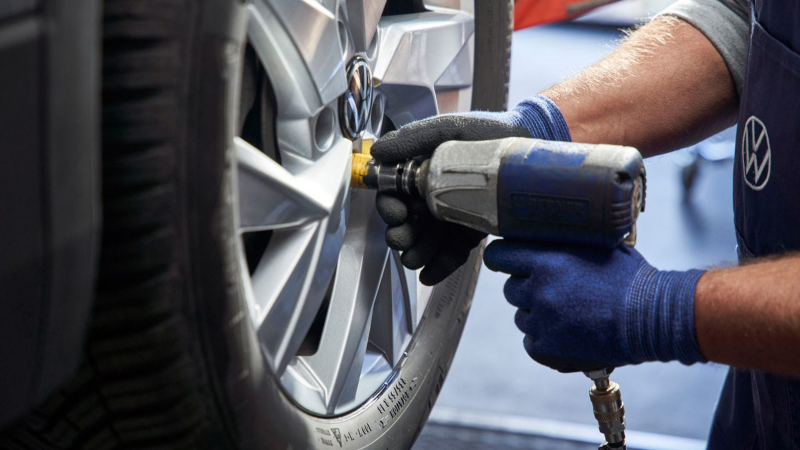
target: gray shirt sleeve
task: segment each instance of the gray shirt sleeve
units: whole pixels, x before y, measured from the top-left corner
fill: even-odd
[[[704,34],[719,52],[731,73],[740,97],[742,92],[749,45],[750,29],[749,5],[747,0],[678,0],[659,14],[676,17],[687,22]]]

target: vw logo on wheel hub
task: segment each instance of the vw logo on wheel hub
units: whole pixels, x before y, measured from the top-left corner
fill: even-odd
[[[356,56],[349,62],[347,70],[347,90],[340,99],[339,106],[339,111],[341,127],[344,134],[348,139],[353,140],[360,138],[366,128],[369,119],[372,105],[373,81],[371,71],[367,63],[363,58]]]

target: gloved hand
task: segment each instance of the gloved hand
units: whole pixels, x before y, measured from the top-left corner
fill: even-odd
[[[527,353],[536,361],[562,372],[585,371],[645,362],[678,360],[685,364],[705,361],[696,341],[694,322],[694,296],[696,284],[703,271],[660,271],[654,268],[634,249],[623,246],[613,249],[526,243],[498,239],[486,248],[483,259],[489,269],[511,274],[504,287],[505,298],[518,309],[515,318],[516,325],[525,335],[523,342]]]
[[[404,161],[414,158],[426,158],[442,143],[452,140],[470,141],[499,139],[510,137],[531,137],[550,140],[570,141],[569,130],[557,106],[546,97],[536,96],[522,102],[511,112],[486,112],[478,111],[455,115],[443,115],[412,123],[397,130],[388,133],[372,145],[371,154],[378,161],[388,163]],[[439,283],[467,261],[471,249],[478,245],[486,235],[456,224],[449,224],[438,221],[430,214],[424,199],[412,199],[402,195],[390,194],[378,194],[376,204],[379,213],[387,224],[386,241],[391,248],[403,251],[401,258],[402,265],[415,270],[421,268],[420,281],[429,286]]]

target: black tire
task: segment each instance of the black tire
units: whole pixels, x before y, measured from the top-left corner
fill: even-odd
[[[507,106],[509,87],[511,41],[513,30],[514,0],[475,0],[475,61],[473,81],[473,87],[472,108],[477,110],[496,111],[504,111]]]
[[[236,167],[231,148],[246,17],[244,8],[235,0],[106,0],[104,16],[103,117],[103,176],[104,226],[98,293],[80,373],[64,388],[0,438],[0,448],[51,449],[162,448],[212,449],[245,448],[409,448],[420,432],[443,383],[462,332],[480,266],[480,251],[475,251],[467,265],[436,287],[425,315],[392,382],[362,408],[340,417],[325,420],[302,411],[284,395],[262,356],[244,305],[233,217],[231,171]],[[513,1],[476,0],[476,67],[473,102],[476,109],[505,109]]]
[[[235,116],[232,111],[246,16],[244,8],[231,0],[106,0],[103,5],[102,112],[102,177],[103,229],[96,297],[81,364],[76,375],[67,385],[0,438],[0,448],[55,449],[154,448],[233,448],[234,440],[217,411],[212,378],[206,369],[202,325],[197,312],[203,293],[197,293],[197,278],[191,267],[198,227],[219,238],[229,232],[218,215],[230,216],[224,196],[230,156],[226,150],[232,139]],[[197,189],[200,178],[212,189]]]

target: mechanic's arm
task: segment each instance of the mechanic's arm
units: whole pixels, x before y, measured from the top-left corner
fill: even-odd
[[[800,377],[800,255],[771,260],[764,260],[734,268],[710,271],[699,278],[695,293],[695,328],[700,349],[704,356],[709,360],[743,368],[753,368],[784,375]]]
[[[651,156],[690,145],[734,124],[738,104],[738,97],[731,74],[717,49],[703,34],[691,25],[674,17],[660,16],[634,33],[609,56],[572,78],[553,86],[542,93],[557,105],[566,121],[574,142],[617,144],[633,146],[639,149],[644,156]]]

